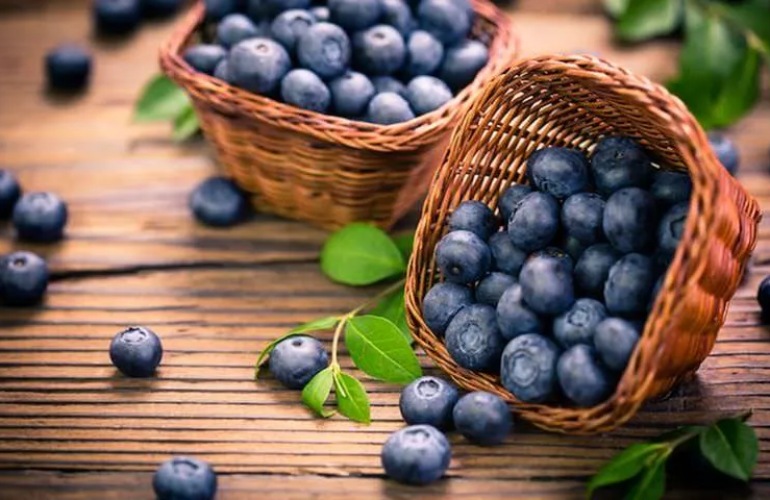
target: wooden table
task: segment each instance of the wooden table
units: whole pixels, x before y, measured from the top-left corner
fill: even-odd
[[[46,255],[55,275],[44,307],[29,310],[1,309],[0,319],[0,499],[150,499],[151,472],[171,454],[192,454],[212,462],[220,476],[220,498],[445,498],[541,498],[580,497],[585,479],[621,447],[681,424],[708,421],[752,408],[762,451],[752,486],[713,490],[701,478],[679,481],[677,494],[694,498],[733,496],[770,497],[770,331],[760,325],[754,294],[760,279],[770,271],[770,221],[762,224],[754,265],[732,306],[718,344],[696,379],[665,400],[649,404],[630,424],[607,436],[567,437],[540,432],[522,423],[504,447],[478,448],[453,435],[454,457],[448,479],[426,489],[406,488],[382,479],[378,452],[387,435],[400,426],[397,388],[369,381],[374,421],[368,428],[336,417],[324,422],[314,418],[300,405],[297,393],[284,390],[271,380],[253,382],[253,364],[261,347],[294,324],[322,315],[346,311],[375,290],[354,290],[329,283],[318,271],[317,256],[324,232],[264,215],[234,230],[213,230],[197,225],[189,215],[185,200],[193,185],[217,170],[204,141],[175,145],[166,126],[135,126],[130,123],[131,107],[143,83],[156,71],[156,49],[170,30],[169,24],[151,24],[123,43],[90,40],[87,0],[0,1],[0,164],[16,172],[27,190],[52,190],[68,201],[72,215],[66,241],[49,247],[14,243],[10,227],[1,227],[0,253],[24,247]],[[635,70],[662,79],[673,71],[677,44],[663,41],[624,50],[611,45],[610,27],[592,1],[521,0],[512,12],[527,54],[594,50]],[[62,101],[42,91],[41,60],[47,48],[66,39],[91,44],[96,55],[96,73],[90,91],[82,98]],[[107,355],[110,338],[126,324],[147,324],[162,336],[167,354],[156,379],[131,381],[116,374]],[[731,131],[745,157],[740,178],[764,206],[770,206],[770,179],[767,175],[770,111],[767,99],[758,110]]]

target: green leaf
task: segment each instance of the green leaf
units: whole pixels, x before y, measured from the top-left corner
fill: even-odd
[[[257,360],[255,370],[255,379],[258,379],[260,368],[266,362],[269,355],[275,347],[279,343],[286,339],[306,333],[331,329],[340,321],[339,317],[330,316],[318,319],[299,325],[288,332],[284,335],[272,341],[260,354]]]
[[[304,388],[302,392],[302,402],[317,414],[325,418],[332,416],[335,412],[324,409],[324,405],[328,398],[333,384],[333,372],[330,366],[315,375]]]
[[[199,121],[192,105],[188,105],[173,122],[173,136],[176,141],[183,141],[195,135],[200,129]]]
[[[650,464],[634,483],[625,498],[627,500],[656,500],[661,499],[665,491],[665,465],[668,454],[660,456]]]
[[[413,250],[414,238],[415,236],[413,232],[408,234],[394,236],[392,239],[401,252],[406,262],[411,256]]]
[[[414,380],[423,374],[417,358],[403,334],[390,320],[376,316],[352,317],[345,326],[345,344],[355,365],[370,376],[383,381],[406,384]]]
[[[401,332],[411,345],[413,341],[406,319],[405,306],[404,289],[402,288],[382,299],[370,313],[372,315],[384,317],[392,322]]]
[[[730,20],[738,26],[740,26],[754,38],[753,41],[757,47],[766,57],[770,57],[770,16],[770,0],[744,0],[743,2],[737,3],[724,3],[714,4],[713,7],[719,11]]]
[[[321,253],[321,269],[330,279],[344,284],[360,286],[373,284],[387,278],[397,276],[403,273],[406,267],[404,258],[399,249],[393,241],[386,233],[372,225],[361,223],[353,223],[332,234],[327,240]]]
[[[603,0],[603,4],[606,11],[614,18],[618,18],[627,10],[630,0]]]
[[[134,120],[138,122],[165,121],[175,120],[191,105],[187,94],[170,79],[162,74],[158,74],[144,88],[135,106]]]
[[[368,424],[371,421],[369,400],[365,389],[361,383],[355,378],[343,372],[334,372],[334,382],[338,408],[339,412],[354,421]]]
[[[639,444],[633,444],[615,456],[599,470],[597,474],[592,477],[587,486],[587,495],[589,499],[596,489],[609,485],[623,482],[639,474],[653,457],[662,453],[666,449],[667,445],[662,443],[643,443]]]
[[[718,470],[737,479],[748,481],[757,462],[758,450],[758,443],[756,434],[752,427],[736,419],[726,419],[718,422],[706,430],[700,437],[700,450],[704,457]]]
[[[682,0],[629,0],[626,9],[620,17],[616,29],[620,38],[625,41],[635,42],[670,33],[678,27],[681,21],[683,8]]]
[[[735,122],[753,108],[759,98],[760,92],[760,66],[761,60],[759,52],[752,48],[747,48],[743,53],[742,57],[734,71],[725,78],[717,99],[713,104],[712,117],[714,127],[725,127]]]

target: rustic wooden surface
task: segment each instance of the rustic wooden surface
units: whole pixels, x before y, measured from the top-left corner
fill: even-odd
[[[382,480],[378,452],[387,434],[400,426],[396,387],[370,382],[374,424],[366,427],[336,417],[324,422],[311,417],[298,402],[298,393],[282,390],[273,380],[252,381],[252,365],[264,344],[296,323],[350,308],[374,290],[354,290],[331,284],[319,274],[316,257],[324,232],[262,215],[233,230],[208,230],[191,221],[185,199],[192,186],[217,170],[202,140],[182,147],[170,141],[167,127],[130,125],[131,106],[142,84],[156,71],[155,51],[171,25],[151,24],[123,43],[91,40],[86,0],[0,1],[0,163],[16,172],[27,190],[55,190],[69,202],[72,215],[66,241],[53,246],[18,245],[7,226],[0,227],[0,252],[26,247],[47,256],[55,276],[45,306],[30,310],[2,309],[0,317],[0,499],[151,499],[151,471],[170,454],[193,454],[212,462],[220,474],[220,498],[443,498],[452,496],[480,498],[579,498],[586,477],[621,447],[679,424],[701,422],[753,408],[762,451],[752,487],[730,485],[720,491],[704,485],[701,478],[677,481],[675,497],[770,497],[770,330],[760,325],[753,290],[770,270],[770,218],[763,223],[754,265],[735,300],[717,346],[694,380],[678,389],[670,398],[649,404],[630,424],[610,435],[586,438],[544,434],[522,424],[502,448],[474,448],[455,435],[451,478],[423,490],[404,487]],[[612,47],[609,26],[592,1],[522,0],[512,11],[526,53],[593,51],[660,80],[673,71],[677,44],[664,40],[633,48]],[[82,41],[94,48],[97,72],[88,95],[66,101],[43,91],[40,62],[47,48],[63,40]],[[149,325],[162,336],[166,353],[157,379],[131,381],[114,373],[106,351],[112,335],[126,324]],[[769,208],[770,105],[766,102],[731,132],[745,155],[740,180]]]

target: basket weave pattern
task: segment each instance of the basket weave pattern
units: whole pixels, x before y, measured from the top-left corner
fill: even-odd
[[[445,371],[464,389],[490,391],[503,397],[520,416],[545,429],[568,433],[593,433],[611,430],[630,419],[645,400],[666,393],[680,380],[695,371],[710,352],[755,243],[760,212],[758,205],[719,163],[708,144],[706,135],[682,103],[660,86],[596,58],[577,56],[569,57],[541,57],[522,62],[497,76],[471,104],[470,110],[454,133],[443,163],[436,175],[424,206],[407,277],[406,294],[407,319],[419,345]],[[576,408],[522,403],[500,385],[499,377],[465,370],[453,361],[441,340],[427,327],[421,316],[422,298],[438,277],[434,256],[435,246],[444,234],[448,216],[460,202],[474,198],[496,207],[499,194],[511,184],[525,182],[526,159],[532,152],[546,146],[567,146],[590,152],[597,139],[607,135],[625,135],[637,138],[663,167],[688,171],[694,185],[689,214],[683,237],[643,331],[642,337],[613,395],[607,401],[592,408]]]
[[[424,193],[446,147],[450,132],[467,103],[491,77],[498,73],[515,58],[518,47],[507,16],[486,0],[473,0],[477,14],[473,37],[489,41],[490,57],[487,66],[481,70],[474,81],[440,109],[407,122],[386,126],[375,125],[300,109],[235,87],[207,75],[196,72],[182,58],[181,53],[200,31],[204,16],[204,5],[199,1],[161,50],[160,61],[164,72],[187,91],[191,97],[204,133],[215,149],[220,163],[242,188],[253,195],[253,202],[258,209],[332,229],[353,221],[370,221],[386,228],[404,215]]]

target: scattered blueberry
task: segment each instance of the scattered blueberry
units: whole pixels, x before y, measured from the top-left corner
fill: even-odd
[[[436,248],[436,259],[438,267],[448,281],[465,284],[474,283],[487,274],[491,267],[491,251],[485,242],[474,233],[467,231],[454,231],[445,235],[439,242]]]
[[[605,400],[612,393],[612,386],[609,375],[597,359],[597,352],[593,347],[579,343],[562,354],[557,363],[557,374],[559,383],[565,395],[575,404],[582,407],[588,407],[593,406]]]
[[[620,318],[608,318],[597,325],[593,340],[595,348],[605,365],[611,369],[617,371],[623,371],[626,367],[631,356],[639,340],[640,336],[639,332],[635,325],[627,321]]]
[[[474,200],[464,201],[455,208],[448,221],[449,231],[463,230],[472,232],[484,240],[488,240],[497,230],[499,225],[492,210],[485,204],[479,201]]]
[[[607,315],[604,305],[600,302],[596,300],[588,298],[581,298],[574,303],[571,309],[555,319],[553,329],[554,337],[564,348],[568,348],[578,344],[592,345],[594,331],[597,325],[605,319]]]
[[[46,74],[49,88],[57,90],[70,91],[83,89],[88,84],[90,77],[92,65],[92,59],[90,54],[84,49],[76,45],[60,45],[49,52],[46,56],[45,62]]]
[[[240,0],[204,0],[207,20],[218,21],[229,15],[237,12]],[[261,3],[263,0],[257,0]]]
[[[21,195],[21,188],[15,176],[9,170],[0,169],[0,219],[6,218],[12,214],[14,207]]]
[[[19,238],[24,240],[38,242],[50,242],[59,240],[63,237],[64,229],[68,220],[68,211],[67,206],[56,194],[39,192],[24,194],[17,202],[13,211],[13,223]]]
[[[282,45],[270,39],[264,38],[253,38],[241,42],[235,45],[231,50],[228,57],[228,67],[233,84],[256,93],[269,94],[278,88],[283,78],[291,68],[290,56]]]
[[[493,263],[491,268],[513,276],[518,276],[522,266],[527,257],[527,253],[513,245],[507,230],[493,234],[489,239],[489,247],[492,253]]]
[[[383,93],[379,93],[371,100],[367,109],[366,120],[376,124],[387,125],[408,121],[416,117],[405,98],[396,93],[390,92]]]
[[[312,8],[311,7],[310,11],[317,23],[318,22],[330,22],[330,12],[328,6],[316,6]]]
[[[406,87],[402,82],[395,78],[390,76],[375,76],[371,80],[375,87],[377,93],[394,93],[406,98]]]
[[[716,132],[712,132],[708,134],[709,142],[718,159],[724,167],[731,175],[735,175],[739,166],[740,160],[738,150],[734,143],[724,134]]]
[[[454,427],[467,439],[476,444],[487,446],[492,446],[502,443],[513,427],[513,421],[510,409],[502,399],[495,395],[487,392],[478,391],[469,393],[459,399],[453,410]]]
[[[497,324],[495,309],[490,306],[482,304],[472,304],[461,309],[450,322],[445,334],[445,341],[448,352],[458,365],[470,370],[483,371],[491,371],[497,369],[503,346],[503,340]]]
[[[692,183],[688,174],[682,172],[670,170],[660,170],[655,172],[650,190],[653,197],[660,203],[666,205],[672,205],[683,202],[689,201],[692,190]]]
[[[587,160],[580,151],[566,148],[554,147],[549,147],[537,151],[531,155],[527,161],[527,173],[532,182],[540,191],[548,193],[559,199],[563,199],[586,190],[589,185],[589,170]]]
[[[757,300],[761,308],[763,317],[766,319],[770,319],[770,276],[766,276],[762,281],[758,289],[757,296]]]
[[[516,278],[507,274],[496,272],[492,272],[480,281],[476,288],[475,296],[478,303],[489,305],[493,307],[497,307],[499,301],[504,292],[512,286],[517,283]]]
[[[661,219],[658,230],[658,242],[659,250],[667,255],[674,255],[685,228],[689,207],[687,202],[675,205],[667,211]]]
[[[184,0],[141,0],[142,11],[144,15],[149,17],[162,18],[171,16],[178,12]]]
[[[483,67],[487,64],[489,56],[488,48],[482,43],[476,40],[465,40],[447,49],[443,63],[439,71],[440,78],[448,84],[453,90],[458,91],[472,82]]]
[[[551,194],[540,192],[532,192],[517,203],[508,223],[508,233],[515,246],[526,251],[534,251],[546,247],[555,237],[559,229],[560,206],[557,200]]]
[[[139,0],[94,0],[93,5],[93,18],[98,31],[102,34],[113,35],[121,35],[132,31],[137,28],[141,20],[142,8]]]
[[[641,146],[632,138],[611,136],[603,139],[596,145],[591,160],[591,167],[597,189],[600,194],[609,195],[623,188],[636,187],[645,187],[649,184],[653,171],[650,158]]]
[[[242,41],[250,38],[254,38],[259,35],[257,27],[254,24],[248,17],[242,14],[231,14],[224,18],[219,24],[217,28],[217,41],[225,47],[229,48]]]
[[[441,378],[430,376],[424,376],[407,385],[401,393],[399,404],[401,414],[405,422],[410,425],[425,424],[444,430],[451,428],[453,420],[452,413],[454,407],[459,398],[459,391],[453,384]]]
[[[498,201],[499,208],[503,221],[508,221],[515,210],[516,205],[525,198],[528,194],[532,193],[532,189],[529,185],[521,184],[514,184],[503,192]]]
[[[163,463],[156,472],[153,478],[153,488],[158,500],[214,500],[217,488],[217,478],[215,472],[209,464],[196,458],[178,456]]]
[[[534,333],[527,333],[519,336],[510,341],[503,351],[501,363],[501,381],[504,387],[512,393],[518,400],[529,403],[541,403],[549,400],[553,396],[556,386],[556,366],[559,355],[559,349],[552,341],[545,337]]]
[[[411,107],[417,115],[426,114],[439,108],[451,100],[453,96],[451,91],[444,82],[434,77],[425,75],[414,77],[407,85],[407,99]]]
[[[329,0],[328,5],[330,11],[331,21],[350,32],[360,31],[370,27],[377,23],[382,13],[382,6],[379,0]]]
[[[227,52],[221,45],[207,44],[201,44],[190,47],[183,54],[183,59],[195,69],[200,72],[211,75],[213,74],[218,64],[227,57]]]
[[[405,69],[408,76],[427,75],[433,74],[441,64],[444,56],[444,48],[441,42],[429,33],[418,29],[410,34],[406,44],[407,54],[407,63]]]
[[[126,329],[115,335],[111,342],[109,352],[112,363],[123,375],[134,378],[146,378],[153,375],[161,361],[163,354],[163,348],[159,337],[149,328],[134,326]]]
[[[539,333],[543,331],[543,326],[538,315],[524,304],[522,288],[520,284],[513,284],[505,291],[498,301],[496,311],[498,324],[501,334],[505,340],[510,340],[526,333]]]
[[[461,41],[469,33],[471,26],[471,19],[468,10],[459,5],[455,0],[424,0],[419,4],[418,11],[418,17],[421,28],[430,33],[447,45],[451,45]]]
[[[589,247],[582,253],[575,266],[574,271],[575,284],[578,290],[588,296],[598,298],[603,298],[604,286],[612,266],[620,259],[622,255],[610,245],[605,243],[601,243]]]
[[[207,225],[217,227],[224,227],[233,225],[242,220],[248,212],[248,202],[243,192],[230,180],[222,177],[212,177],[199,184],[191,194],[189,201],[189,205],[197,220]]]
[[[425,485],[436,481],[444,474],[449,465],[451,457],[451,450],[449,442],[440,431],[430,425],[414,425],[396,431],[386,440],[381,453],[381,461],[386,474],[390,478],[401,483],[415,485]]]
[[[394,27],[387,25],[377,25],[356,34],[353,39],[353,47],[354,61],[357,67],[363,72],[370,75],[389,75],[394,73],[402,67],[406,58],[406,47],[403,37]]]
[[[602,221],[605,204],[604,200],[598,195],[594,193],[579,193],[573,195],[566,199],[563,205],[561,213],[561,219],[562,225],[568,235],[587,245],[595,243],[603,237]]]
[[[415,28],[417,24],[416,20],[412,17],[412,12],[408,4],[403,0],[380,0],[382,10],[381,21],[385,24],[391,25],[395,28],[405,37],[411,33]]]
[[[655,238],[655,229],[657,225],[657,213],[655,201],[650,193],[641,189],[633,187],[618,190],[606,201],[602,224],[604,232],[610,243],[618,250],[624,253],[637,252],[649,250]]]
[[[436,283],[424,297],[422,306],[423,318],[427,326],[437,335],[443,335],[450,322],[459,311],[473,303],[473,294],[470,288],[450,282]]]
[[[269,360],[269,369],[273,376],[285,386],[290,389],[301,389],[319,372],[327,367],[329,362],[327,353],[322,344],[315,338],[308,336],[301,335],[288,338],[278,343],[270,353]]]
[[[361,73],[350,71],[331,81],[329,87],[331,91],[333,106],[335,112],[342,116],[351,117],[357,117],[363,115],[376,92],[374,85],[366,76]]]
[[[42,258],[32,252],[14,252],[0,259],[0,297],[7,304],[13,306],[33,306],[41,301],[47,289],[49,276],[47,264]]]
[[[337,25],[322,22],[312,25],[300,36],[297,46],[297,54],[300,64],[304,67],[312,70],[322,78],[333,78],[343,74],[347,70],[350,63],[352,50],[350,40],[345,32]]]
[[[271,25],[270,31],[274,39],[280,43],[292,54],[295,50],[298,38],[317,20],[309,11],[296,9],[285,11],[275,18]]]
[[[568,310],[575,302],[571,260],[567,255],[563,258],[544,255],[536,255],[531,257],[525,262],[519,278],[523,293],[524,300],[531,309],[540,314],[556,315],[561,314]]]
[[[656,278],[653,262],[649,257],[640,254],[632,253],[625,256],[615,263],[610,270],[604,289],[604,296],[606,307],[610,313],[626,317],[638,316],[646,311]]]
[[[300,108],[323,113],[329,109],[331,102],[331,93],[329,89],[326,85],[316,74],[309,70],[300,68],[289,71],[283,79],[281,83],[281,95],[284,102],[296,106]]]

